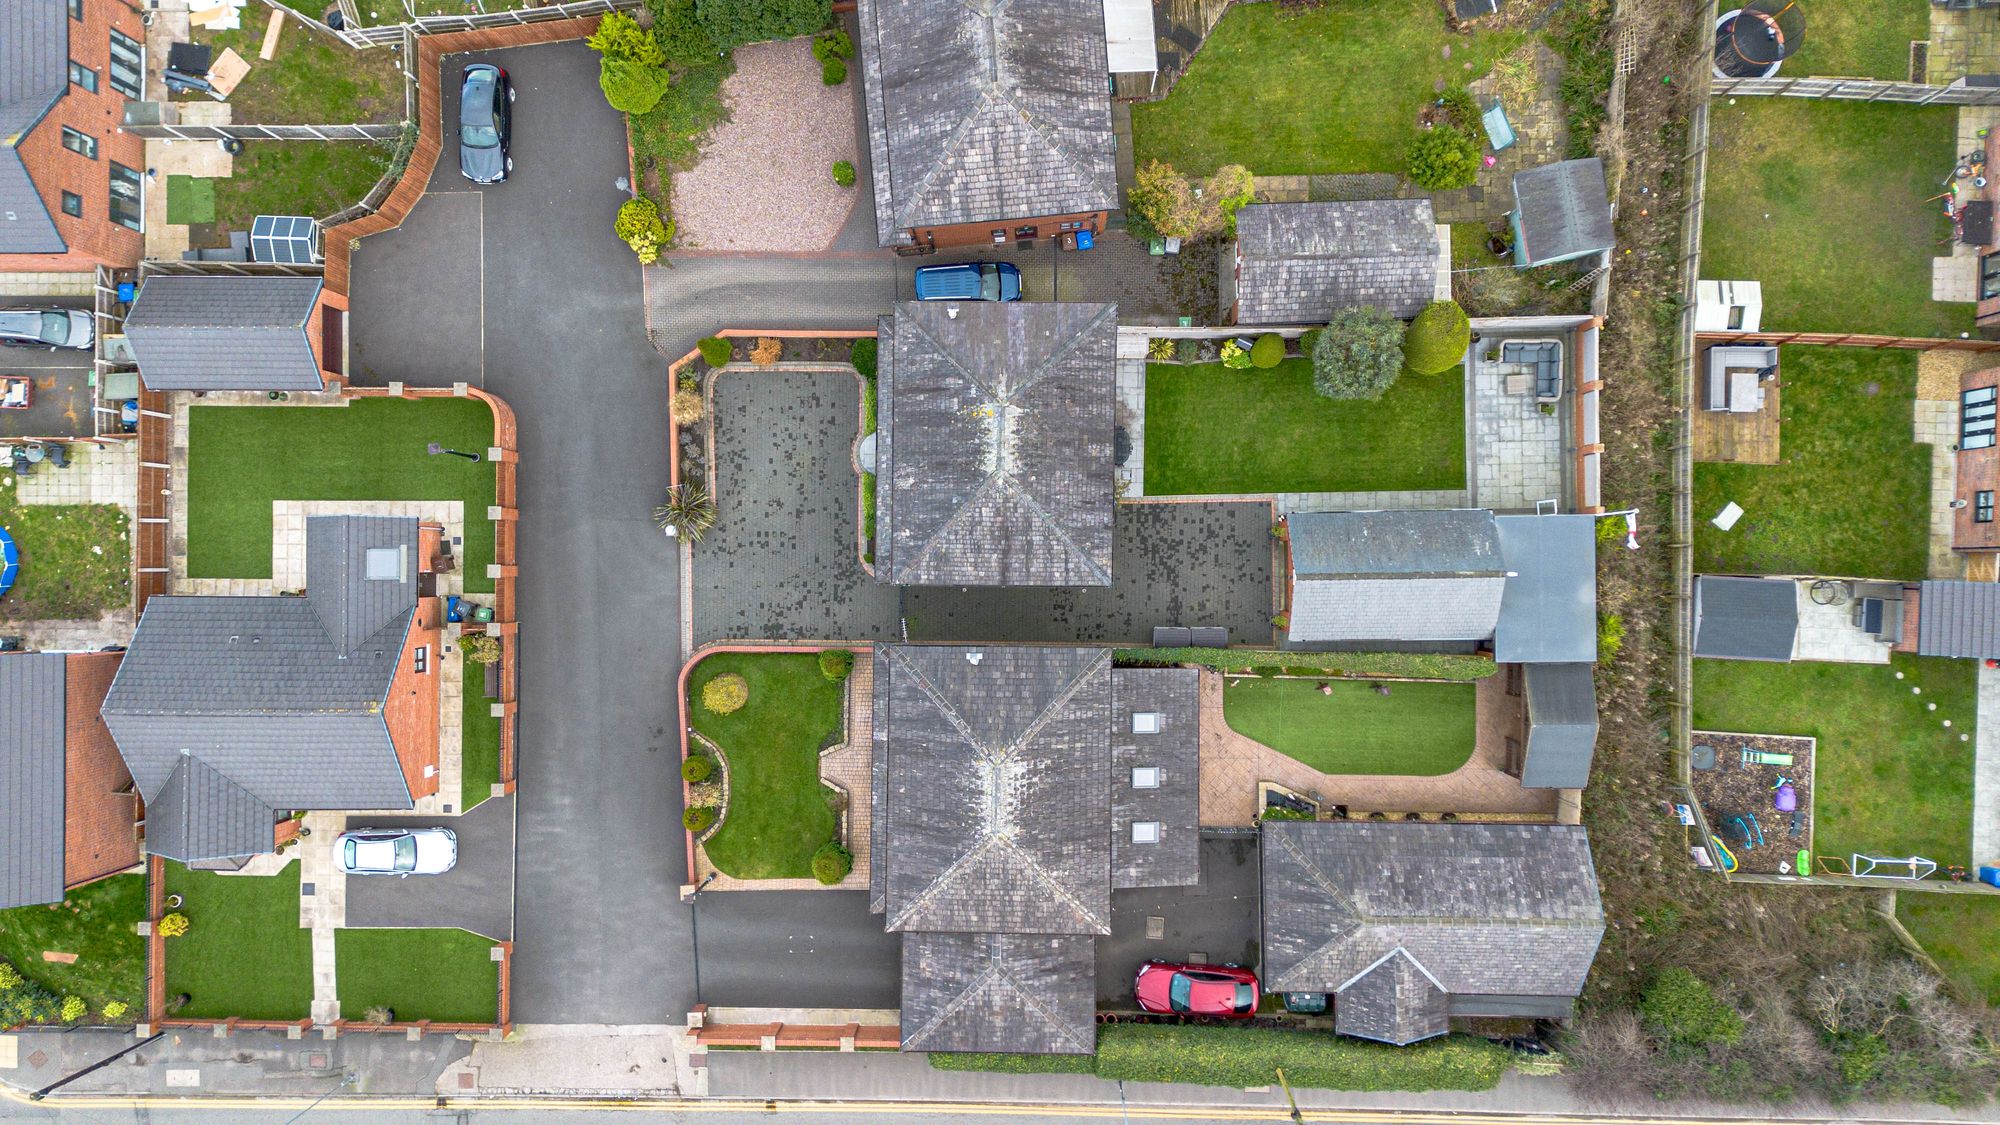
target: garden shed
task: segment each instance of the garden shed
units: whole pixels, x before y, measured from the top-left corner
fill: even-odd
[[[1798,630],[1797,584],[1788,579],[1723,576],[1699,576],[1695,583],[1693,604],[1694,630],[1693,653],[1696,657],[1787,662],[1792,658]]]
[[[1289,644],[1353,647],[1365,644],[1423,642],[1470,647],[1493,636],[1508,576],[1495,519],[1489,511],[1468,509],[1443,511],[1412,510],[1296,513],[1289,518],[1291,569]]]
[[[1608,251],[1615,243],[1607,183],[1601,159],[1594,157],[1524,169],[1513,176],[1515,206],[1509,217],[1514,236],[1514,265],[1524,268],[1565,262]]]
[[[1523,788],[1583,789],[1587,786],[1598,728],[1592,663],[1528,664],[1523,670],[1528,729],[1520,777]]]
[[[1411,318],[1433,301],[1450,297],[1449,228],[1437,225],[1429,199],[1252,204],[1236,212],[1237,239],[1220,263],[1220,311],[1226,322],[1247,325],[1325,324],[1336,311],[1365,306],[1382,309],[1401,319]]]

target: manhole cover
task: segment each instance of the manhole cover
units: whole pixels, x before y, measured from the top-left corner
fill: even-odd
[[[44,1066],[48,1060],[48,1057],[44,1051],[37,1049],[29,1054],[26,1059],[32,1067],[38,1069]]]
[[[1149,916],[1146,921],[1145,935],[1148,940],[1163,940],[1165,932],[1165,918],[1158,916]]]
[[[315,895],[316,885],[312,882],[302,882],[300,888],[302,897],[309,897]]]
[[[320,1070],[326,1069],[329,1065],[329,1055],[324,1052],[314,1052],[307,1055],[307,1065],[309,1069]]]

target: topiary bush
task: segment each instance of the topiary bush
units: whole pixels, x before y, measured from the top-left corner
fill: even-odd
[[[741,709],[748,701],[748,684],[742,675],[734,673],[725,673],[716,676],[705,683],[701,690],[701,702],[705,709],[717,715],[729,714]]]
[[[845,681],[851,673],[855,663],[855,653],[846,649],[825,649],[818,654],[818,666],[823,676],[830,682],[837,683]]]
[[[162,937],[171,938],[185,935],[189,931],[190,923],[185,913],[175,912],[168,914],[161,918],[157,926],[157,931]]]
[[[855,184],[857,176],[855,165],[851,161],[842,160],[833,162],[832,169],[832,178],[837,185],[844,188],[850,188]]]
[[[1261,369],[1275,368],[1285,357],[1286,346],[1283,337],[1276,333],[1265,333],[1256,339],[1249,353],[1252,365]]]
[[[818,847],[811,859],[811,868],[814,876],[822,885],[837,885],[851,873],[853,866],[853,855],[837,841],[830,841]]]
[[[1404,338],[1404,364],[1409,371],[1426,375],[1439,374],[1456,369],[1462,361],[1471,342],[1469,320],[1464,310],[1452,300],[1432,302],[1412,320]]]
[[[670,85],[670,76],[663,67],[651,66],[607,56],[600,61],[600,87],[611,108],[630,114],[643,114],[653,109],[664,96]]]
[[[822,81],[825,86],[838,86],[845,82],[847,77],[847,64],[839,58],[828,58],[822,62]]]
[[[637,197],[626,201],[619,209],[614,224],[614,233],[629,245],[644,265],[658,261],[659,251],[672,237],[672,225],[663,221],[656,204],[644,197]]]
[[[1370,307],[1340,310],[1316,340],[1312,355],[1315,390],[1329,398],[1377,400],[1403,371],[1403,324],[1387,312]]]
[[[729,363],[733,355],[733,345],[730,340],[719,337],[705,337],[698,341],[697,348],[702,358],[709,366],[719,368]]]
[[[1407,155],[1409,178],[1419,186],[1432,191],[1456,190],[1470,186],[1475,182],[1481,161],[1480,144],[1471,133],[1451,125],[1440,124],[1419,131],[1410,146]]]
[[[849,362],[864,378],[872,380],[876,377],[879,348],[878,340],[873,336],[858,338],[850,344]]]
[[[682,779],[690,783],[700,783],[708,780],[715,773],[715,765],[713,760],[705,754],[692,754],[682,762],[681,773]]]
[[[684,827],[687,831],[697,834],[704,832],[714,824],[718,815],[713,807],[689,807],[684,811],[683,820]]]

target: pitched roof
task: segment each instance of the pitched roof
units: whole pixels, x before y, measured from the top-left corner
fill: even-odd
[[[1482,640],[1494,634],[1507,578],[1494,516],[1482,510],[1293,513],[1288,519],[1294,581],[1288,636],[1295,642]]]
[[[1246,206],[1237,213],[1236,322],[1240,324],[1323,324],[1337,311],[1369,305],[1405,319],[1414,316],[1435,298],[1440,243],[1429,199],[1258,204]]]
[[[62,901],[65,887],[65,658],[58,654],[0,654],[0,840],[0,909]]]
[[[861,0],[856,17],[881,245],[908,243],[908,229],[1112,209],[1118,206],[1108,79],[1104,8],[1098,0]]]
[[[66,91],[69,23],[66,7],[57,0],[15,0],[0,5],[0,254],[63,253],[67,248],[15,147]]]
[[[887,320],[878,375],[877,567],[888,580],[899,585],[1110,586],[1115,492],[1112,459],[1116,337],[1115,306],[1088,304],[966,303],[952,304],[906,302]]]
[[[1918,594],[1917,650],[1920,655],[1982,659],[2000,656],[2000,583],[1953,581],[1923,581]]]
[[[1449,995],[1412,956],[1399,947],[1386,954],[1341,991],[1335,1010],[1335,1030],[1342,1034],[1402,1045],[1445,1034],[1449,1029]]]
[[[1111,877],[1113,889],[1192,885],[1200,881],[1200,769],[1199,672],[1194,669],[1117,668],[1112,670],[1111,745]],[[1132,825],[1151,822],[1160,825],[1156,842],[1134,842]],[[1134,770],[1147,771],[1147,788],[1135,784]],[[1135,722],[1140,715],[1157,716],[1157,721]]]
[[[306,329],[319,297],[322,281],[315,277],[184,275],[155,275],[144,281],[124,327],[145,383],[152,390],[321,390],[325,384]]]
[[[1513,178],[1520,246],[1516,259],[1527,265],[1555,262],[1612,248],[1615,243],[1606,179],[1601,159],[1592,157],[1561,162],[1518,171]]]
[[[0,254],[63,254],[68,249],[17,151],[10,147],[0,147]]]
[[[274,844],[275,809],[191,752],[183,751],[164,785],[147,801],[148,847],[153,853],[188,863],[247,857],[270,851]]]
[[[1585,828],[1579,826],[1347,821],[1343,822],[1267,822],[1261,829],[1264,984],[1269,991],[1338,992],[1337,1008],[1349,1005],[1349,990],[1361,988],[1356,1006],[1373,1014],[1354,1033],[1395,1041],[1395,1035],[1432,1026],[1435,1000],[1398,964],[1387,979],[1375,978],[1387,956],[1400,950],[1442,994],[1479,996],[1491,1010],[1507,1010],[1509,997],[1573,997],[1580,992],[1602,935],[1604,918]]]
[[[1494,517],[1507,577],[1494,634],[1494,655],[1502,663],[1588,663],[1596,660],[1596,518],[1589,515],[1503,515]]]
[[[1797,584],[1789,579],[1722,576],[1698,576],[1695,584],[1693,610],[1693,655],[1701,657],[1789,662],[1792,656],[1798,625]]]
[[[884,758],[881,842],[886,929],[897,931],[1066,934],[1108,934],[1110,897],[1109,652],[1100,648],[888,646],[878,646],[877,754]]]
[[[1594,665],[1587,663],[1528,664],[1524,672],[1525,692],[1528,715],[1528,737],[1521,779],[1522,787],[1582,789],[1587,785],[1598,728],[1594,682]]]
[[[1095,941],[1087,936],[911,933],[903,938],[901,1008],[902,1050],[1087,1054],[1095,1051]]]

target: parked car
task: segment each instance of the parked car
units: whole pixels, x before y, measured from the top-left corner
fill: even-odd
[[[0,310],[0,344],[12,346],[38,346],[52,348],[90,349],[94,342],[94,321],[90,312],[73,309],[9,308]]]
[[[1021,299],[1020,270],[1010,263],[984,262],[919,267],[915,274],[915,298],[920,301],[1017,301]]]
[[[336,841],[337,860],[343,873],[361,875],[371,874],[407,876],[444,874],[455,866],[457,849],[455,833],[442,827],[398,829],[358,829],[343,833]]]
[[[1150,961],[1140,967],[1135,983],[1135,993],[1140,1009],[1151,1013],[1250,1019],[1257,1012],[1260,1000],[1259,983],[1255,973],[1248,969],[1231,965],[1204,965]]]
[[[492,64],[474,63],[465,68],[462,78],[460,108],[460,162],[462,174],[474,183],[497,184],[505,181],[512,165],[509,151],[511,136],[511,105],[515,96],[506,71]]]

